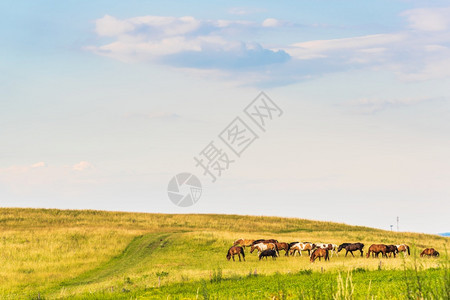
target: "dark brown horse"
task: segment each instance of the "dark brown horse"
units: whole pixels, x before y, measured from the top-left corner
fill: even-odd
[[[389,257],[393,256],[391,255],[393,254],[395,259],[397,252],[398,254],[398,249],[396,245],[386,245],[386,254],[389,254]]]
[[[290,244],[283,242],[279,243],[275,243],[276,246],[278,251],[283,250],[285,251],[285,256],[288,256],[289,254]]]
[[[364,244],[360,243],[344,243],[340,245],[337,251],[338,252],[342,251],[344,248],[346,251],[345,257],[350,252],[354,258],[353,250],[354,251],[360,251],[361,255],[361,257],[363,256],[363,252]]]
[[[276,250],[269,249],[262,251],[259,255],[259,260],[260,260],[264,257],[266,257],[266,261],[268,256],[269,258],[269,256],[273,258],[273,259],[277,259],[275,258],[278,257],[278,254]]]
[[[313,262],[318,258],[319,258],[319,262],[323,256],[325,260],[330,260],[329,256],[329,252],[328,249],[320,248],[316,248],[311,254],[310,261]]]
[[[241,254],[243,259],[245,262],[245,256],[243,247],[237,246],[232,246],[228,251],[226,256],[227,258],[227,260],[233,259],[234,262],[235,260],[234,256],[237,255],[238,255],[239,259],[240,262],[241,260]]]
[[[387,250],[387,246],[383,244],[372,244],[369,248],[368,252],[367,253],[367,258],[371,257],[370,256],[371,253],[372,255],[372,257],[378,257],[379,253],[382,253],[382,257],[387,257],[386,254]]]
[[[433,248],[427,248],[425,249],[421,252],[420,257],[426,256],[431,257],[438,257],[440,255],[438,251],[437,251]]]

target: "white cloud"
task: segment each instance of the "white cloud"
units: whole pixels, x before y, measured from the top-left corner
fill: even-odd
[[[277,27],[282,25],[282,24],[279,20],[272,18],[268,18],[264,20],[262,24],[263,27]]]
[[[78,171],[82,171],[90,169],[94,168],[92,167],[94,166],[90,163],[86,161],[81,161],[78,163],[73,165],[72,168],[74,170]]]
[[[115,37],[114,41],[98,46],[89,46],[84,48],[97,54],[113,58],[125,62],[136,62],[149,61],[159,63],[171,64],[177,67],[184,67],[209,69],[234,68],[251,68],[258,66],[283,62],[289,59],[289,55],[282,51],[274,51],[263,47],[259,44],[252,42],[243,42],[237,36],[238,32],[262,27],[262,25],[247,21],[211,20],[198,20],[191,16],[180,17],[160,16],[143,16],[120,20],[107,15],[96,21],[96,31],[99,36]],[[266,21],[267,26],[273,26],[280,23],[274,19]]]
[[[374,35],[370,35],[347,38],[324,40],[318,40],[296,43],[285,49],[287,53],[296,58],[301,59],[323,58],[333,54],[333,52],[345,50],[362,50],[368,52],[380,52],[381,49],[385,49],[382,46],[400,42],[406,38],[403,34],[376,34]]]
[[[105,17],[96,20],[96,29],[95,29],[98,35],[103,36],[115,36],[120,35],[133,30],[135,27],[135,25],[128,21],[125,21],[119,20],[111,16],[107,15],[103,16]]]
[[[439,31],[448,30],[450,23],[450,8],[419,8],[406,11],[401,15],[408,17],[407,18],[410,24],[408,25],[413,29],[424,31]]]
[[[394,72],[401,80],[414,81],[450,77],[450,50],[450,37],[446,31],[450,26],[450,8],[409,10],[399,15],[406,18],[407,26],[394,32],[365,35],[334,39],[312,40],[285,45],[274,45],[269,48],[247,40],[249,36],[259,36],[254,33],[269,31],[284,31],[287,26],[291,34],[304,27],[273,18],[267,18],[261,23],[243,20],[200,20],[190,16],[181,17],[161,16],[144,16],[125,19],[121,20],[107,15],[96,21],[96,32],[101,37],[111,37],[115,40],[102,44],[85,48],[97,54],[126,62],[151,62],[173,66],[179,69],[193,70],[216,70],[228,73],[230,78],[244,78],[245,84],[276,82],[283,84],[304,80],[328,73],[339,72],[357,68],[369,68]],[[234,9],[235,13],[244,14],[244,10]]]
[[[45,162],[38,162],[36,163],[31,165],[30,167],[33,168],[38,168],[45,167],[47,166]]]

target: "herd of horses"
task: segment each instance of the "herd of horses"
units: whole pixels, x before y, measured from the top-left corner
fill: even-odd
[[[323,257],[325,261],[330,260],[330,256],[336,255],[343,250],[346,250],[345,257],[349,253],[354,257],[353,251],[359,251],[361,258],[365,254],[363,253],[364,243],[344,243],[338,246],[336,244],[301,242],[290,242],[292,243],[280,242],[275,239],[260,239],[256,240],[246,239],[237,239],[229,249],[226,256],[228,260],[233,259],[234,262],[236,254],[241,262],[241,256],[245,262],[245,257],[244,248],[250,247],[250,253],[257,251],[259,260],[270,257],[274,259],[280,256],[280,251],[284,251],[286,256],[302,256],[302,251],[307,251],[312,263],[318,258],[319,262]],[[366,258],[373,257],[379,257],[379,254],[386,258],[395,256],[401,252],[405,255],[410,255],[410,247],[405,244],[396,245],[372,244],[369,248],[366,254]],[[435,257],[439,256],[439,252],[432,248],[426,248],[419,256]]]

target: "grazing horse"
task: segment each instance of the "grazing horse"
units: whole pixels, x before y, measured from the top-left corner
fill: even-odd
[[[339,252],[344,249],[346,250],[345,258],[349,252],[351,253],[354,258],[353,250],[354,251],[360,251],[361,255],[361,257],[363,256],[363,252],[364,244],[360,243],[342,243],[338,248],[337,252]]]
[[[257,239],[259,240],[254,240],[251,245],[252,246],[259,243],[278,243],[278,240],[274,239]]]
[[[241,254],[243,259],[245,262],[245,257],[244,250],[242,247],[238,246],[232,246],[228,251],[226,256],[228,261],[229,260],[232,258],[234,262],[235,260],[234,256],[237,255],[238,255],[239,259],[240,262],[241,260]]]
[[[254,241],[255,240],[249,239],[239,239],[235,241],[234,240],[233,246],[237,246],[239,245],[243,247],[247,247],[251,246]]]
[[[378,257],[379,253],[382,253],[382,257],[387,257],[386,253],[387,251],[387,246],[383,244],[372,244],[369,248],[368,252],[367,253],[367,258],[371,257],[370,256],[371,253],[372,255],[372,257]]]
[[[290,247],[290,252],[294,257],[297,251],[301,257],[302,256],[302,252],[300,251],[308,251],[308,256],[312,255],[311,254],[311,251],[315,248],[315,244],[309,243],[296,243]]]
[[[398,250],[398,252],[403,252],[404,254],[405,255],[403,256],[410,255],[410,248],[409,246],[405,244],[400,244],[402,245],[396,245]]]
[[[278,251],[283,250],[285,251],[285,256],[288,256],[289,254],[290,244],[282,242],[280,243],[275,243],[276,246]]]
[[[265,250],[260,253],[259,254],[259,260],[260,260],[264,257],[266,257],[266,261],[268,256],[269,257],[270,255],[273,259],[277,259],[275,258],[278,257],[278,254],[276,250],[270,249],[266,249],[268,250]]]
[[[420,257],[426,256],[430,257],[435,256],[433,257],[438,257],[440,255],[438,251],[437,251],[433,248],[427,248],[425,249],[424,249],[420,255]]]
[[[311,254],[310,261],[313,262],[318,258],[319,258],[319,262],[323,256],[325,260],[330,260],[329,256],[329,252],[328,249],[322,248],[316,248]]]
[[[331,253],[331,258],[333,255],[333,253],[335,253],[337,257],[338,255],[337,248],[339,247],[335,244],[316,243],[315,243],[315,248],[313,250],[316,248],[320,248],[329,250]]]
[[[262,251],[267,250],[275,250],[278,254],[278,250],[276,244],[272,243],[257,243],[259,244],[252,245],[250,251],[250,253],[254,253],[253,252],[256,248],[258,251],[258,256]]]
[[[398,249],[396,245],[386,245],[386,251],[387,255],[389,252],[389,256],[390,258],[393,253],[394,257],[395,259],[397,252],[398,254]]]
[[[404,252],[404,255],[410,255],[410,249],[409,245],[405,244],[399,244],[401,245],[396,245],[398,250],[398,252]]]

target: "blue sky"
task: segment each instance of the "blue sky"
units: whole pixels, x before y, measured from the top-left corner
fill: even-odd
[[[450,130],[450,8],[445,1],[286,1],[279,3],[264,1],[196,1],[148,2],[10,1],[0,3],[0,206],[77,208],[178,213],[229,213],[285,216],[336,221],[388,229],[400,216],[400,230],[437,233],[449,230]],[[286,112],[215,182],[211,183],[195,166],[193,158],[226,127],[262,89]],[[197,204],[188,208],[175,207],[167,198],[167,184],[172,176],[184,170],[197,174],[204,185],[203,196]]]

